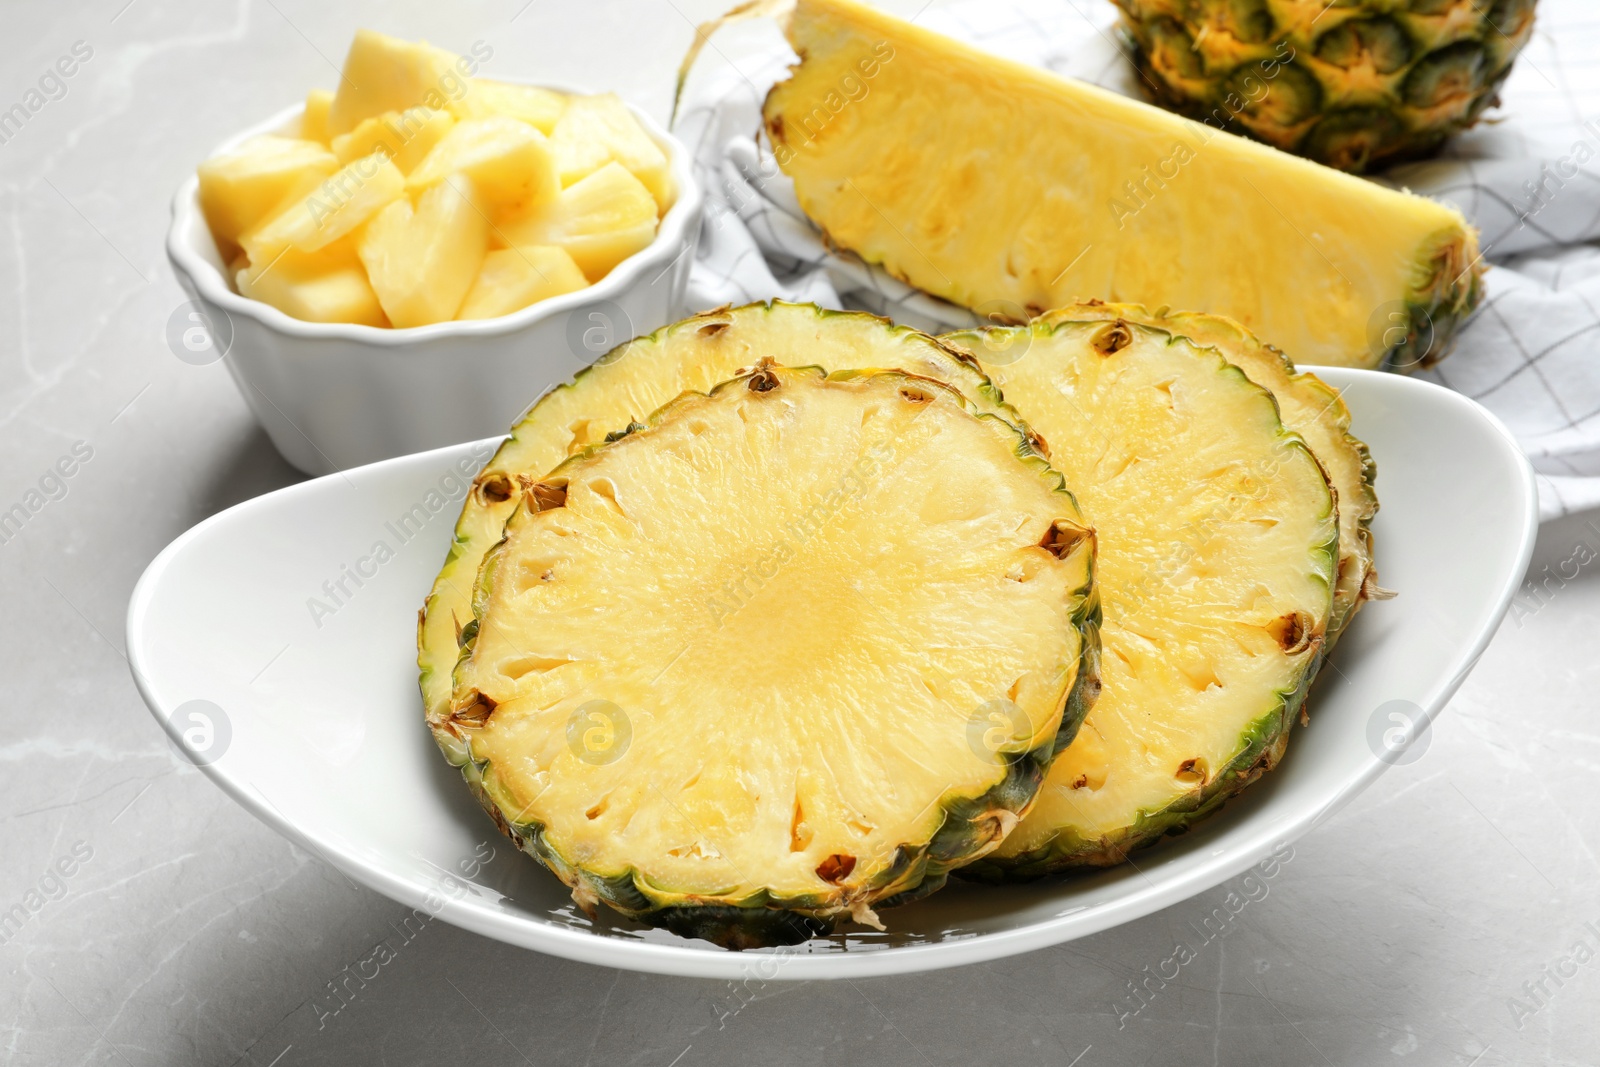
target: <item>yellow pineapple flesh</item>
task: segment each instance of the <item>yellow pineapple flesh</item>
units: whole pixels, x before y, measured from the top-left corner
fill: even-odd
[[[667,157],[663,151],[645,132],[620,98],[611,93],[573,99],[552,132],[552,145],[557,157],[562,184],[569,186],[612,162],[620,164],[641,181],[652,194],[661,214],[670,207],[674,196]]]
[[[391,202],[366,226],[357,250],[383,309],[395,328],[422,326],[453,319],[478,275],[487,248],[488,222],[470,178],[459,174],[422,192],[415,207],[404,197]]]
[[[240,295],[266,303],[297,319],[310,322],[358,324],[379,327],[387,325],[385,316],[356,253],[354,238],[348,237],[313,253],[287,250],[273,262],[256,267],[245,266],[234,272]]]
[[[457,316],[461,319],[484,319],[509,314],[538,301],[584,288],[589,284],[581,270],[565,250],[551,246],[528,246],[493,250],[485,256],[482,267]]]
[[[642,182],[620,164],[611,161],[524,216],[506,223],[495,236],[509,247],[528,245],[556,245],[567,251],[592,283],[607,275],[619,262],[648,246],[654,240],[658,224],[656,202]]]
[[[402,173],[410,174],[456,124],[449,112],[419,106],[400,111],[392,111],[363,120],[354,130],[333,139],[332,148],[342,165],[381,150],[391,159]]]
[[[456,173],[471,177],[485,206],[491,210],[527,203],[539,203],[553,199],[559,190],[554,161],[545,136],[532,126],[512,118],[497,116],[462,121],[447,133],[408,177],[407,185],[413,192],[435,184]]]
[[[1443,355],[1453,328],[1478,299],[1477,236],[1453,207],[1383,188],[1107,91],[996,57],[847,0],[800,0],[789,21],[788,36],[803,61],[767,97],[764,120],[778,163],[793,178],[799,203],[832,242],[933,294],[1007,322],[1088,298],[1192,308],[1228,315],[1305,363],[1374,366],[1407,342]]]
[[[254,266],[265,265],[287,248],[311,253],[353,232],[385,206],[404,194],[405,180],[399,170],[379,152],[353,161],[322,182],[302,198],[293,200],[262,225],[239,239]]]
[[[304,195],[339,168],[338,160],[324,147],[305,140],[273,136],[254,137],[227,154],[204,161],[198,169],[200,205],[208,225],[225,259],[231,259],[240,237],[274,212],[286,199]]]

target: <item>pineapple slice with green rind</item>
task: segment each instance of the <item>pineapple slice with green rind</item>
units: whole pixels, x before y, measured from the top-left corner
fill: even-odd
[[[763,117],[777,162],[794,181],[797,200],[830,241],[923,290],[1002,321],[1017,322],[1085,297],[1200,309],[1229,316],[1306,363],[1374,367],[1402,350],[1442,358],[1456,328],[1480,298],[1482,267],[1475,231],[1447,204],[1381,187],[1125,97],[1000,58],[848,0],[799,0],[786,31],[802,62],[766,98]]]
[[[1173,332],[1200,344],[1216,348],[1228,361],[1240,367],[1256,383],[1275,395],[1285,427],[1301,435],[1322,467],[1334,492],[1339,516],[1339,559],[1333,606],[1323,652],[1329,652],[1366,598],[1382,594],[1377,584],[1370,526],[1380,506],[1375,492],[1376,466],[1366,445],[1350,432],[1351,414],[1340,393],[1310,372],[1299,372],[1285,354],[1258,339],[1240,324],[1223,316],[1159,309],[1153,312],[1139,305],[1087,302],[1048,312],[1042,319],[1049,322],[1122,319]]]
[[[479,575],[478,615],[465,634],[450,716],[441,724],[469,753],[465,774],[500,826],[565,881],[588,911],[601,901],[633,918],[737,949],[806,940],[845,916],[877,926],[873,908],[936,889],[950,870],[994,848],[1028,805],[1051,757],[1075,730],[1096,616],[1092,589],[1093,541],[1062,481],[1011,423],[978,413],[956,389],[894,370],[829,377],[818,368],[788,369],[767,363],[704,394],[686,393],[626,432],[569,459],[529,488]]]
[[[459,636],[472,618],[472,587],[487,551],[499,540],[507,520],[522,500],[526,484],[548,473],[564,459],[633,424],[685,391],[705,391],[767,357],[790,365],[820,363],[832,369],[867,368],[901,369],[956,386],[980,409],[1021,424],[971,358],[918,331],[868,314],[825,310],[812,305],[774,301],[703,313],[624,344],[626,337],[614,337],[617,348],[538,400],[480,472],[465,500],[447,557],[418,618],[418,662],[424,707],[437,741],[459,766],[466,757],[441,726],[448,713],[452,673],[459,654]]]
[[[963,873],[985,880],[1029,878],[1068,868],[1119,863],[1133,850],[1190,826],[1277,764],[1321,658],[1332,608],[1339,540],[1335,500],[1317,460],[1300,436],[1284,427],[1274,397],[1218,352],[1170,331],[1124,320],[1107,321],[1097,312],[1087,317],[950,335],[947,339],[968,349],[1047,444],[1052,463],[1072,485],[1098,538],[1097,585],[1103,601],[1102,691],[1076,740],[1054,763],[1037,803],[999,848]]]

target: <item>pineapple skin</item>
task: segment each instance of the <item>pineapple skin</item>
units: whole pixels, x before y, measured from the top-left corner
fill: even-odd
[[[1156,844],[1165,836],[1181,834],[1222,808],[1225,803],[1275,768],[1285,754],[1294,720],[1301,711],[1316,674],[1314,669],[1306,671],[1296,689],[1280,694],[1277,705],[1258,719],[1243,737],[1243,750],[1203,789],[1195,791],[1161,809],[1140,812],[1136,820],[1119,832],[1089,839],[1063,830],[1040,848],[998,861],[984,857],[959,870],[962,879],[991,884],[1026,882],[1075,869],[1109,867],[1124,863],[1133,851]]]
[[[1158,105],[1352,173],[1434,153],[1452,133],[1472,126],[1496,100],[1517,56],[1532,34],[1535,0],[1317,0],[1114,0],[1122,14],[1121,24],[1143,83]]]
[[[950,873],[993,850],[1032,804],[1055,757],[1069,746],[1101,690],[1099,627],[1102,615],[1091,547],[1071,623],[1081,638],[1076,677],[1064,701],[1059,730],[1034,749],[1006,756],[1004,777],[978,797],[952,799],[943,804],[944,821],[929,842],[919,847],[901,846],[892,864],[874,880],[847,893],[839,890],[803,897],[780,898],[763,889],[738,901],[707,903],[702,898],[655,885],[631,868],[609,877],[587,869],[552,846],[540,821],[513,821],[492,796],[484,781],[489,762],[474,757],[470,744],[454,728],[448,712],[428,722],[446,758],[460,770],[470,790],[499,829],[522,851],[538,860],[572,890],[574,900],[592,919],[600,902],[632,920],[735,950],[792,945],[831,933],[839,920],[918,900],[944,886]],[[1038,448],[1035,436],[968,398],[959,387],[942,383],[973,415],[990,419],[1015,434],[1015,456],[1050,479],[1076,510],[1075,498]],[[552,478],[623,437],[658,424],[707,395],[690,390],[636,422],[571,455],[545,477]],[[842,371],[830,377],[844,381],[867,373],[923,382],[934,380],[895,369]],[[487,584],[494,581],[495,551],[489,551],[479,575],[475,601],[481,606]],[[476,614],[459,635],[461,661],[470,657],[479,628]],[[664,328],[656,333],[688,327],[700,329],[715,311]],[[781,305],[795,311],[814,311],[820,319],[852,314],[799,305]],[[829,378],[823,367],[779,368],[779,374],[811,372]],[[742,386],[749,373],[714,388]],[[886,332],[917,334],[883,321]]]

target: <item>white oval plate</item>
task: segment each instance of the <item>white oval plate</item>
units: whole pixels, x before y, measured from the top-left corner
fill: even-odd
[[[820,979],[906,973],[1004,957],[1084,936],[1154,912],[1231,878],[1301,835],[1372,781],[1385,768],[1383,737],[1408,701],[1432,719],[1489,642],[1527,566],[1538,521],[1533,473],[1506,430],[1478,405],[1440,387],[1394,375],[1327,369],[1318,372],[1342,389],[1378,464],[1382,510],[1374,525],[1381,579],[1399,598],[1366,605],[1312,692],[1310,728],[1298,729],[1281,768],[1200,828],[1137,855],[1136,865],[1001,890],[953,882],[923,902],[883,913],[888,932],[852,928],[795,948],[736,953],[632,924],[608,912],[592,923],[574,907],[564,886],[500,837],[424,729],[414,661],[415,615],[444,557],[465,485],[498,442],[461,445],[395,459],[305,482],[238,505],[188,530],[152,562],[133,593],[127,624],[128,657],[146,704],[175,739],[187,733],[206,771],[229,795],[276,830],[382,894],[485,936],[591,964],[698,977]]]

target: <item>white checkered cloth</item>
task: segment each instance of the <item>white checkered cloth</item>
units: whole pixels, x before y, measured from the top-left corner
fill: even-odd
[[[1392,169],[1381,180],[1454,203],[1479,227],[1490,270],[1484,303],[1463,328],[1452,356],[1422,375],[1465,393],[1493,411],[1517,436],[1539,475],[1542,519],[1600,507],[1600,245],[1600,174],[1600,11],[1588,0],[1542,0],[1535,33],[1502,93],[1503,105],[1478,127],[1454,139],[1440,158]],[[675,130],[693,149],[709,207],[688,295],[694,308],[776,297],[872,310],[909,324],[938,330],[973,323],[970,313],[898,282],[877,268],[826,248],[794,199],[792,187],[759,144],[761,100],[795,59],[774,24],[764,20],[727,26],[712,38],[685,87]],[[971,0],[920,15],[919,23],[999,54],[1137,97],[1136,80],[1113,29],[1115,12],[1107,0]]]

